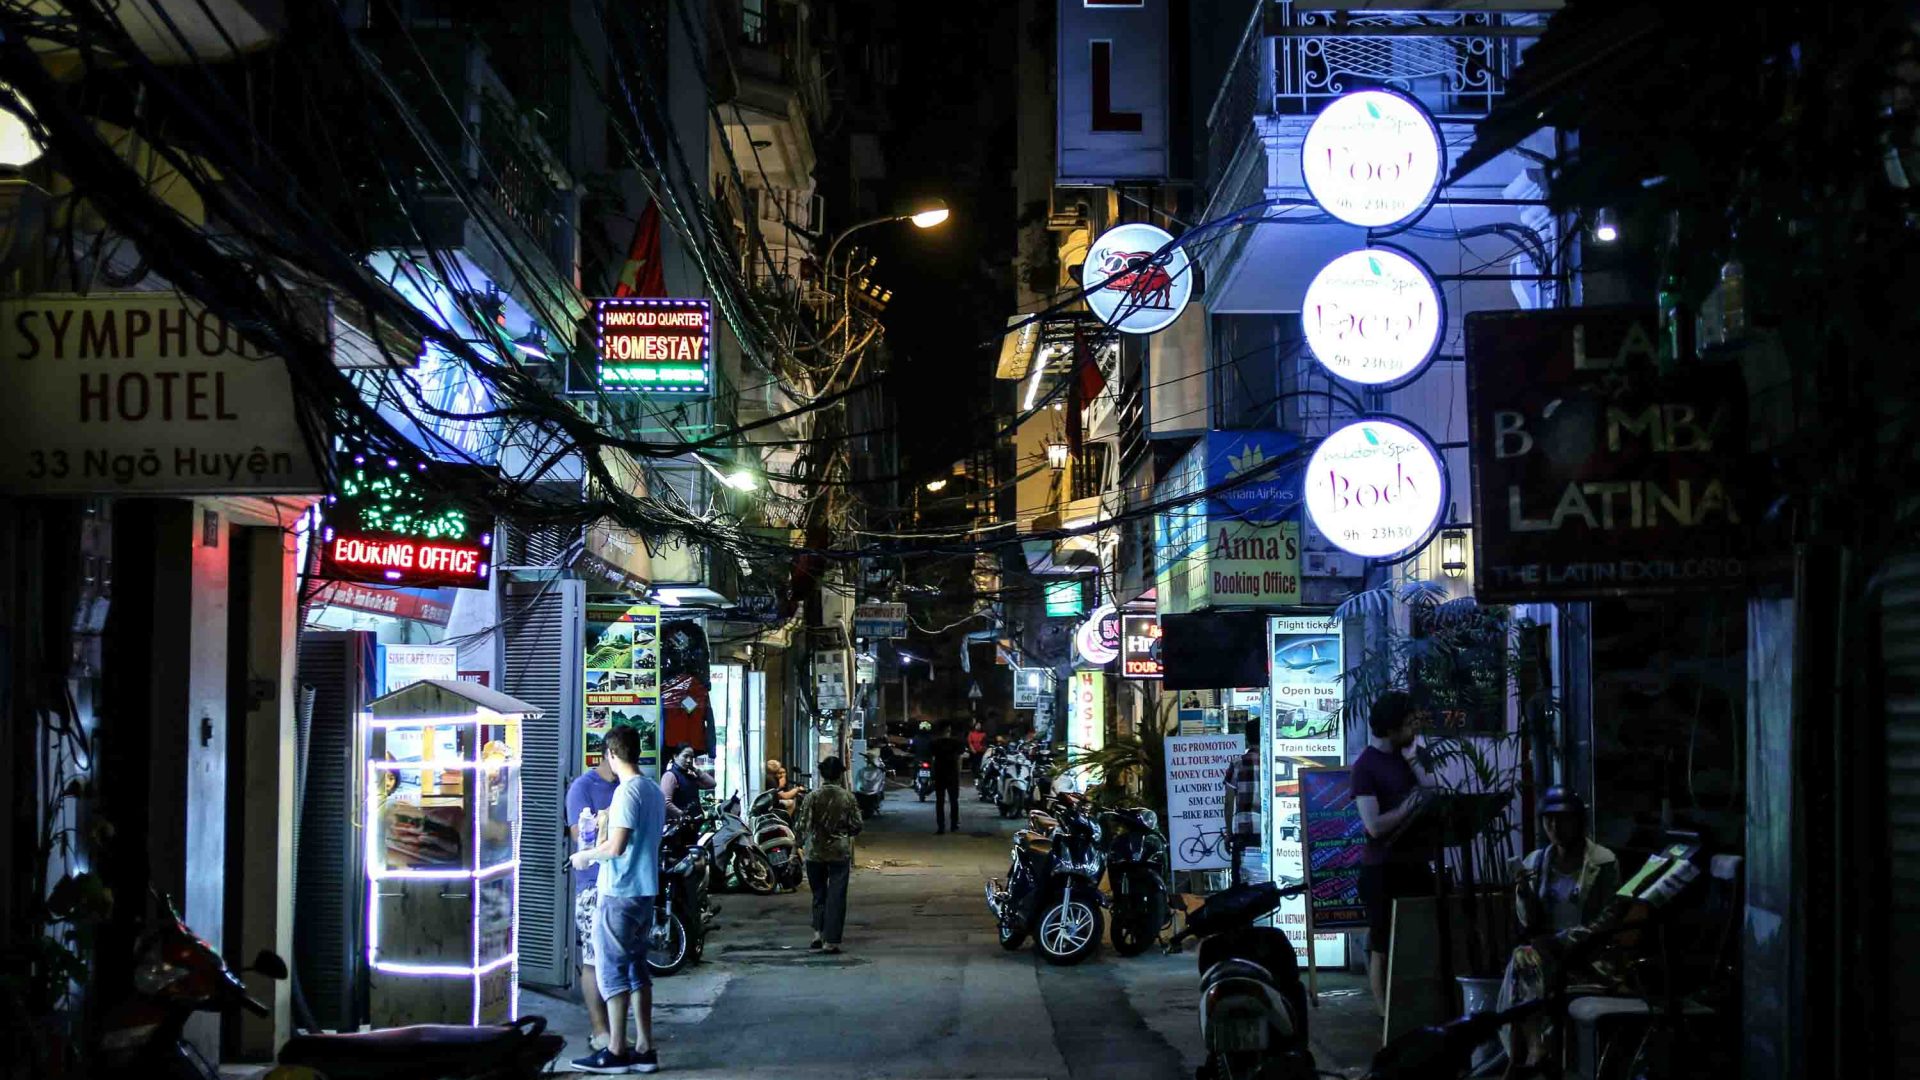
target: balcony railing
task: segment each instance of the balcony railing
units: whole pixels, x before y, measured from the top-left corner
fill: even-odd
[[[1316,114],[1327,101],[1356,88],[1387,86],[1411,94],[1440,116],[1471,117],[1484,115],[1503,94],[1522,51],[1544,27],[1544,15],[1469,11],[1371,12],[1295,11],[1291,2],[1257,7],[1209,113],[1209,177],[1217,183],[1244,139],[1254,116]]]

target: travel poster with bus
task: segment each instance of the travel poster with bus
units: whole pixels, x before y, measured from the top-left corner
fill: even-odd
[[[1367,836],[1352,794],[1350,767],[1335,768],[1301,768],[1298,773],[1307,880],[1312,924],[1315,930],[1365,929],[1367,925],[1366,909],[1360,897],[1359,881]]]
[[[659,773],[661,668],[660,647],[660,611],[656,605],[588,604],[586,608],[585,644],[583,761],[587,769],[599,764],[607,733],[617,726],[635,727],[640,733],[640,771],[654,777]]]

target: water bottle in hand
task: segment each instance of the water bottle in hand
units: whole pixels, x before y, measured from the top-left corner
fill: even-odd
[[[597,815],[589,808],[583,807],[576,823],[577,849],[584,851],[597,846],[598,836],[598,824]]]

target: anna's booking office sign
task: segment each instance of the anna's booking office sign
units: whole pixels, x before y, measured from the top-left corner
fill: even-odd
[[[1747,579],[1752,557],[1749,531],[1759,512],[1743,462],[1746,441],[1744,384],[1736,367],[1695,361],[1661,372],[1657,354],[1657,315],[1652,308],[1627,306],[1470,314],[1465,320],[1474,499],[1476,593],[1481,600],[1538,601],[1731,585]]]
[[[302,436],[284,361],[260,349],[219,316],[172,292],[87,296],[42,295],[0,304],[0,367],[6,391],[0,395],[0,426],[8,433],[0,453],[0,492],[23,494],[302,494],[323,490]]]

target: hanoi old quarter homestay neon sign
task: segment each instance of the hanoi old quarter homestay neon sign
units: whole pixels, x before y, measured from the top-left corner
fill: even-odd
[[[689,393],[706,392],[711,386],[712,311],[706,299],[608,298],[593,300],[598,379],[602,391]]]
[[[485,536],[480,543],[345,532],[328,528],[323,534],[320,576],[328,579],[405,586],[444,586],[485,588],[489,571],[488,547]]]

